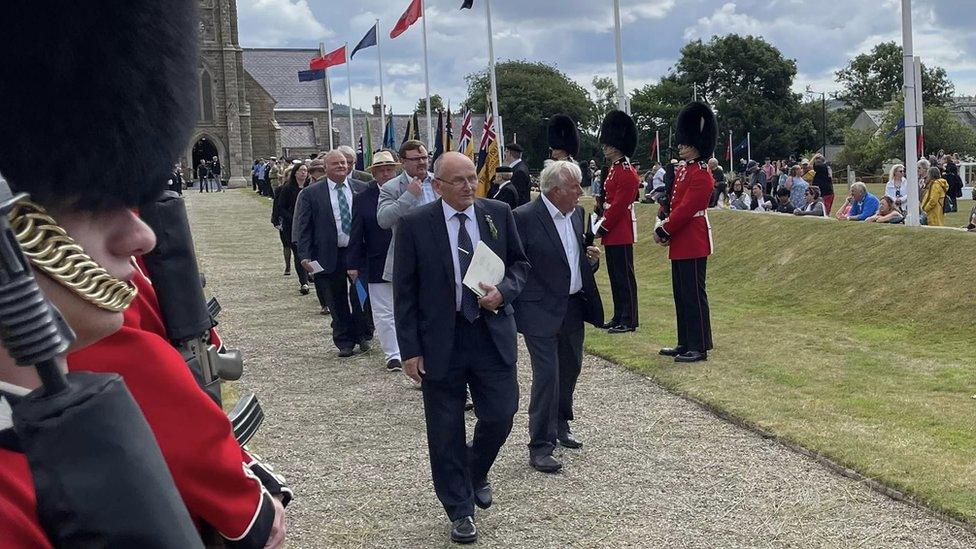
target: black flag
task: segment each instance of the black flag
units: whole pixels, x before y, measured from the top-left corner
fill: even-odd
[[[461,9],[471,9],[473,4],[473,0],[464,0],[460,8]]]

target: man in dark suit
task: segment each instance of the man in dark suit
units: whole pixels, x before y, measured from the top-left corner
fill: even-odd
[[[466,544],[478,539],[473,517],[475,505],[486,509],[492,502],[488,473],[511,429],[518,402],[518,386],[516,377],[517,337],[512,304],[521,292],[529,267],[509,208],[495,201],[475,198],[478,176],[472,161],[460,153],[447,152],[435,164],[434,186],[442,198],[408,212],[396,226],[394,283],[396,329],[406,375],[422,383],[429,452],[435,491],[452,523],[451,539]],[[488,246],[505,264],[505,277],[496,285],[480,284],[482,298],[461,283],[479,242]],[[466,444],[464,412],[466,386],[470,386],[478,419],[470,448]]]
[[[357,343],[363,353],[368,351],[370,335],[357,295],[349,300],[348,257],[348,248],[352,226],[352,212],[354,196],[366,190],[366,184],[346,177],[349,172],[344,154],[337,151],[331,151],[324,156],[326,177],[301,191],[296,202],[292,239],[296,242],[301,265],[315,277],[316,292],[327,291],[330,295],[326,301],[331,304],[333,340],[341,357],[352,356]],[[311,261],[317,261],[323,270],[316,273]]]
[[[381,347],[386,356],[387,371],[399,371],[403,368],[397,343],[393,312],[393,294],[392,283],[383,279],[384,268],[393,230],[380,228],[376,218],[380,187],[396,176],[396,169],[401,166],[395,159],[391,151],[381,149],[374,154],[371,165],[367,167],[371,174],[372,181],[366,190],[355,196],[353,203],[352,226],[349,248],[349,275],[352,280],[368,284],[368,290],[371,313]]]
[[[522,160],[523,148],[514,142],[506,146],[505,153],[507,163],[512,169],[513,173],[511,181],[518,193],[519,206],[528,203],[531,197],[531,179],[527,165]]]
[[[557,441],[569,449],[583,446],[570,431],[569,421],[573,419],[573,395],[582,364],[584,331],[584,321],[599,327],[604,322],[602,301],[593,274],[599,264],[600,249],[584,244],[584,209],[577,204],[582,193],[580,168],[574,162],[556,161],[545,168],[540,177],[541,196],[534,201],[515,210],[514,218],[526,254],[532,266],[522,293],[514,304],[518,329],[523,335],[530,355],[533,371],[532,389],[529,409],[530,465],[541,472],[554,473],[561,469],[562,464],[552,456]]]
[[[513,174],[512,168],[505,166],[498,166],[495,176],[497,184],[494,188],[493,192],[489,195],[492,199],[504,202],[509,205],[510,209],[514,210],[523,203],[520,199],[519,192],[511,181]]]

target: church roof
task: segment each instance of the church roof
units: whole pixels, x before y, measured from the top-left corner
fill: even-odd
[[[320,53],[315,49],[255,48],[243,48],[244,69],[276,100],[275,111],[326,110],[326,95],[323,81],[299,82],[297,74],[299,70],[307,70],[309,61]],[[333,116],[348,116],[348,107],[336,104],[333,100]],[[364,112],[354,109],[354,114],[363,116]]]

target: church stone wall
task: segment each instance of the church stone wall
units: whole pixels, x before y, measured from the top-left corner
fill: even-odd
[[[247,100],[251,110],[251,123],[252,163],[254,158],[267,158],[271,156],[277,156],[280,152],[273,120],[275,116],[274,109],[275,101],[250,75],[245,73],[245,83],[247,94]]]

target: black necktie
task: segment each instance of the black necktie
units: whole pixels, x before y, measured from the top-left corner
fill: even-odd
[[[469,217],[464,213],[457,213],[456,217],[459,223],[458,236],[458,257],[462,281],[471,263],[473,254],[473,245],[469,234],[465,227],[465,222]],[[461,313],[468,322],[473,322],[480,316],[479,307],[475,294],[468,288],[462,285],[461,308]]]

